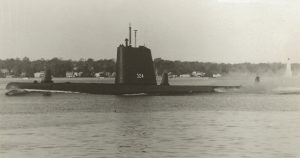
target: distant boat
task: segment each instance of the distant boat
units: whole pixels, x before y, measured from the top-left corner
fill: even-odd
[[[292,71],[290,58],[289,57],[286,65],[286,72],[285,76],[288,77],[292,77]]]
[[[273,91],[278,94],[300,94],[300,87],[280,87],[273,90]]]
[[[255,79],[256,84],[257,83],[260,82],[260,76],[256,76]]]

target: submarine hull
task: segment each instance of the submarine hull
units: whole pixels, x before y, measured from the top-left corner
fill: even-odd
[[[240,86],[199,86],[177,85],[168,86],[152,85],[125,85],[113,84],[91,83],[30,83],[14,82],[10,82],[6,87],[6,89],[26,89],[47,90],[51,90],[66,91],[83,93],[96,94],[118,95],[127,94],[136,94],[143,93],[151,95],[165,95],[180,94],[203,93],[208,93],[215,92],[215,88],[240,88]]]

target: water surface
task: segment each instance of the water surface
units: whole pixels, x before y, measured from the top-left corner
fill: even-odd
[[[56,93],[49,96],[44,96],[40,94],[32,94],[16,97],[6,97],[4,88],[9,79],[0,79],[0,157],[38,158],[43,157],[59,158],[72,157],[107,157],[111,158],[116,157],[200,157],[204,158],[235,157],[300,157],[300,152],[298,148],[300,144],[300,96],[297,92],[300,86],[299,78],[285,79],[276,79],[272,78],[264,79],[258,84],[254,84],[252,79],[242,78],[230,79],[225,78],[212,80],[190,79],[171,79],[171,84],[179,84],[208,85],[213,84],[226,85],[242,84],[243,88],[239,90],[223,91],[219,93],[176,96],[129,96],[97,95],[73,93]],[[112,82],[112,80],[85,79],[83,80],[72,80],[72,82]],[[66,79],[55,79],[56,82],[64,82]],[[284,91],[290,93],[280,93]]]

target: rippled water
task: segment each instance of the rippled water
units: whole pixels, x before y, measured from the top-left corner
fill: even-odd
[[[40,94],[32,94],[16,97],[6,97],[4,88],[8,80],[0,79],[0,157],[31,157],[49,157],[53,158],[78,157],[107,157],[111,158],[118,157],[199,157],[203,158],[236,157],[300,157],[300,96],[298,92],[300,85],[300,78],[286,79],[267,78],[258,84],[254,84],[253,80],[243,78],[234,80],[228,79],[211,80],[189,79],[172,79],[171,84],[240,84],[244,87],[239,90],[220,90],[220,93],[176,96],[123,96],[55,93],[50,96],[44,96]],[[111,82],[111,80],[99,80],[93,79],[88,82]],[[85,82],[88,80],[75,80],[71,82]],[[62,79],[57,79],[56,82],[65,81]]]

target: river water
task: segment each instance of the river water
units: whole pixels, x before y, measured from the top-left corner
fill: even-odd
[[[254,84],[252,79],[247,78],[233,79],[224,78],[207,80],[197,79],[171,79],[171,84],[189,84],[193,85],[210,84],[228,85],[239,84],[243,85],[242,89],[228,90],[221,90],[217,93],[211,94],[200,94],[176,96],[129,96],[97,95],[73,93],[55,93],[50,96],[44,96],[40,94],[29,94],[24,96],[12,97],[5,96],[5,85],[13,79],[0,79],[0,158],[39,158],[43,157],[60,158],[72,157],[73,158],[93,157],[113,158],[118,157],[141,158],[193,157],[212,158],[267,157],[277,158],[288,157],[300,157],[300,78],[292,78],[288,79],[282,78],[262,78],[262,83]],[[76,80],[71,82],[111,82],[111,80],[88,79]],[[55,79],[56,83],[67,79]]]

